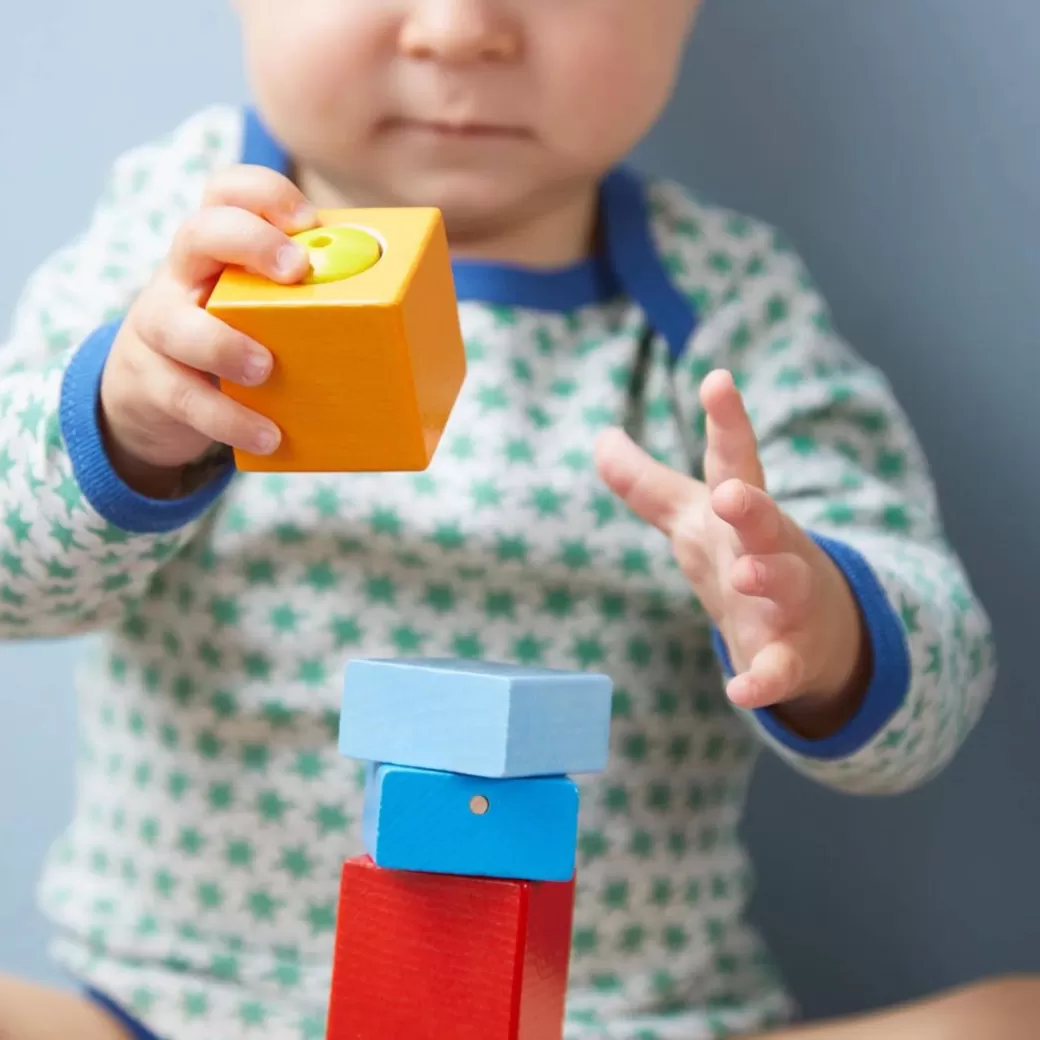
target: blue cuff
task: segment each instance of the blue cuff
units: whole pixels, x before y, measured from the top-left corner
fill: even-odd
[[[864,617],[872,652],[872,675],[861,705],[854,716],[838,731],[825,738],[814,740],[801,737],[787,728],[771,708],[757,709],[752,713],[769,734],[792,751],[811,759],[834,760],[850,756],[870,743],[885,727],[903,704],[909,690],[911,671],[909,652],[904,638],[902,622],[869,564],[859,552],[844,543],[813,535],[815,541],[822,547],[841,570],[854,594]],[[713,630],[713,644],[727,675],[733,675],[733,666],[723,639],[717,630]]]
[[[59,410],[60,427],[76,480],[83,495],[97,513],[116,528],[133,533],[161,533],[176,530],[201,516],[218,498],[234,475],[233,465],[199,490],[187,496],[168,500],[153,499],[135,492],[124,483],[112,466],[105,450],[99,423],[98,397],[106,360],[121,323],[117,321],[99,328],[86,339],[72,357],[63,377]]]

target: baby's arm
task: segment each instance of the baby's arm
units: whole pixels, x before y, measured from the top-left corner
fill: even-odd
[[[855,591],[869,634],[872,669],[868,689],[854,718],[824,740],[801,739],[769,709],[748,715],[760,732],[798,768],[824,782],[849,791],[878,794],[906,790],[926,780],[948,762],[977,719],[994,684],[995,658],[989,621],[955,552],[944,538],[934,488],[918,441],[884,378],[854,354],[832,330],[826,308],[796,256],[767,249],[724,306],[710,319],[685,367],[686,397],[695,408],[696,384],[709,368],[724,367],[733,371],[756,432],[767,492],[802,528],[821,539]]]
[[[142,593],[157,570],[191,540],[207,507],[221,490],[219,480],[180,500],[157,501],[132,493],[115,474],[100,443],[96,418],[97,391],[104,351],[113,327],[166,253],[173,230],[188,210],[192,186],[179,171],[211,160],[202,128],[187,124],[161,144],[135,149],[117,161],[105,193],[83,234],[48,258],[31,276],[18,302],[7,341],[0,346],[0,638],[55,637],[80,633],[119,616],[123,599]]]

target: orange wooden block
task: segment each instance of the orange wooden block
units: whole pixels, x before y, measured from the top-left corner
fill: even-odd
[[[283,286],[234,266],[225,270],[207,302],[208,311],[267,347],[276,361],[267,383],[251,389],[223,380],[220,388],[228,396],[275,422],[282,430],[282,444],[268,457],[235,450],[237,468],[255,471],[412,471],[425,469],[431,461],[465,377],[466,363],[446,234],[440,210],[430,208],[322,210],[321,224],[330,234],[307,234],[314,272],[321,272],[324,248],[334,254],[337,226],[357,227],[373,237],[376,261],[361,272],[329,280],[312,277],[305,283]]]
[[[572,932],[575,882],[539,882],[432,874],[381,869],[364,855],[343,865],[327,1029],[327,1040],[561,1040],[563,1035]]]

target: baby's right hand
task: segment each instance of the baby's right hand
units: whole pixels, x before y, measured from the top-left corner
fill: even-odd
[[[167,259],[131,307],[112,346],[100,383],[102,427],[113,466],[128,483],[147,494],[176,485],[181,470],[217,442],[265,455],[277,448],[281,433],[274,424],[220,392],[218,378],[250,386],[261,384],[270,374],[272,357],[264,347],[203,309],[210,292],[226,265],[235,264],[284,284],[296,283],[309,271],[308,254],[291,242],[288,236],[317,225],[317,215],[298,188],[282,175],[262,167],[234,166],[216,176],[208,188],[201,209],[178,230]]]

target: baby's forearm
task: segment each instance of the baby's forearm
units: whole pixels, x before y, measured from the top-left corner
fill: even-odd
[[[91,409],[91,388],[70,388],[58,367],[43,364],[0,376],[0,566],[0,638],[59,637],[81,634],[121,611],[123,597],[142,592],[153,574],[189,535],[191,529],[136,531],[119,522],[118,510],[106,517],[97,510],[104,495],[96,490],[116,479],[113,473],[102,474],[105,463],[102,450],[81,455],[81,468],[91,468],[92,477],[77,472],[67,442],[81,436],[74,414]],[[91,503],[80,484],[83,479],[94,488],[98,503]],[[76,408],[71,403],[77,393],[85,395]],[[133,493],[124,487],[124,498],[133,499]]]

